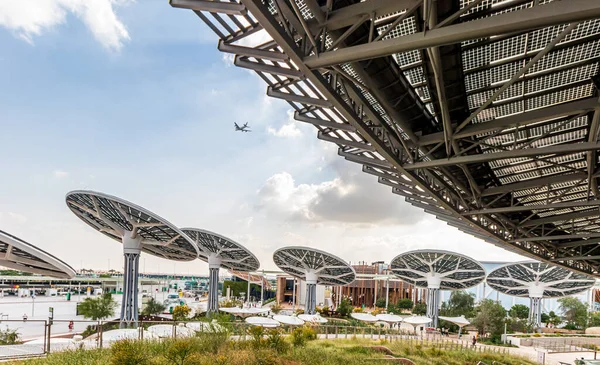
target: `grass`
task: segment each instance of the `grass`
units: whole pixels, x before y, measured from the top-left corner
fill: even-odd
[[[188,365],[331,365],[343,364],[348,365],[381,364],[390,362],[383,360],[387,355],[372,348],[376,346],[385,346],[397,357],[408,358],[420,365],[474,365],[481,361],[488,363],[495,361],[508,365],[533,365],[534,363],[522,358],[500,354],[480,353],[469,350],[442,350],[413,343],[376,341],[364,339],[330,340],[310,341],[301,346],[292,347],[290,339],[285,339],[285,346],[275,342],[284,338],[272,339],[270,335],[262,341],[228,341],[226,337],[203,334],[195,338],[171,340],[156,342],[122,341],[115,344],[109,349],[69,351],[51,354],[47,358],[7,363],[14,365],[127,365],[165,365],[169,364]]]

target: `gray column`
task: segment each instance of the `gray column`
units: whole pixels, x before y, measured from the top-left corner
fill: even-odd
[[[219,267],[210,267],[209,270],[209,284],[208,299],[207,312],[209,315],[213,313],[218,313],[218,291],[219,271]]]
[[[124,282],[120,321],[121,321],[120,327],[131,326],[137,326],[138,316],[138,286],[139,264],[140,253],[126,253],[124,255]]]
[[[307,286],[306,297],[305,312],[306,314],[310,314],[312,315],[316,313],[316,284],[311,284],[307,283],[306,286]]]
[[[439,300],[440,292],[439,288],[430,288],[426,290],[428,294],[427,305],[427,317],[432,319],[431,327],[437,328],[438,322]]]
[[[534,331],[538,332],[541,327],[541,305],[542,297],[530,297],[530,305],[529,322],[532,324]]]

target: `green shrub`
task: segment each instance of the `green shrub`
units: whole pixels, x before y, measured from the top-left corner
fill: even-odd
[[[198,354],[204,351],[203,344],[198,338],[181,338],[179,339],[174,339],[165,341],[166,348],[164,350],[163,356],[168,360],[170,364],[183,365],[194,364],[189,360],[197,357],[193,354]]]
[[[289,345],[284,339],[281,335],[280,329],[274,328],[276,329],[270,329],[267,333],[266,345],[273,350],[279,354],[286,353],[289,349]]]
[[[11,345],[20,343],[20,334],[15,330],[9,329],[8,326],[5,330],[0,329],[0,345]]]
[[[110,363],[114,365],[142,365],[149,364],[150,360],[150,355],[146,349],[143,341],[128,340],[116,341],[111,347],[111,352]]]
[[[262,347],[264,343],[263,341],[263,337],[265,333],[264,327],[260,326],[253,326],[248,329],[248,333],[251,337],[252,344],[253,344],[254,349]]]
[[[291,335],[291,340],[294,347],[301,347],[305,346],[307,341],[317,340],[317,335],[314,329],[308,326],[299,327],[294,329]]]
[[[174,321],[181,321],[186,320],[189,315],[191,312],[191,308],[186,305],[179,305],[179,306],[174,307],[172,316]]]
[[[229,332],[225,330],[213,327],[210,331],[203,332],[197,334],[198,339],[202,344],[204,351],[215,354],[219,352],[219,350],[225,346],[229,338]]]

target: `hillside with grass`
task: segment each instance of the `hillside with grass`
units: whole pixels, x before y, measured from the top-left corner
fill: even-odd
[[[481,361],[490,365],[495,361],[507,365],[533,365],[534,363],[522,358],[502,354],[477,352],[470,350],[443,350],[414,343],[378,341],[363,339],[331,340],[314,340],[317,336],[307,328],[298,328],[289,336],[282,336],[280,331],[264,331],[259,327],[251,333],[251,339],[246,341],[232,341],[226,333],[201,333],[197,337],[156,341],[131,341],[127,340],[114,343],[109,349],[82,350],[54,353],[45,358],[8,363],[14,365],[84,365],[169,365],[173,364],[186,365],[206,365],[210,364],[227,365],[336,365],[340,364],[349,365],[380,364],[389,363],[391,358],[406,358],[420,365],[474,365]]]

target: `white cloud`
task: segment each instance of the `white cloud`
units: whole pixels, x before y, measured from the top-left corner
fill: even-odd
[[[278,137],[289,137],[293,138],[302,135],[301,130],[297,126],[297,122],[293,119],[294,113],[292,109],[287,111],[288,118],[287,123],[283,125],[278,129],[271,127],[266,128],[269,133]]]
[[[68,172],[61,170],[55,170],[53,173],[54,177],[59,179],[67,177],[69,174]]]
[[[293,122],[289,122],[291,123],[285,124],[278,129],[275,129],[271,127],[268,127],[267,132],[278,137],[296,137],[301,135],[302,133],[297,127],[295,123]]]
[[[107,49],[113,51],[118,51],[123,47],[123,42],[130,39],[129,34],[125,26],[117,17],[112,6],[124,5],[129,0],[2,0],[0,4],[0,25],[12,30],[16,35],[33,45],[33,38],[53,28],[66,22],[67,14],[71,13],[84,22],[96,39]]]
[[[255,207],[259,210],[271,215],[291,221],[302,221],[314,223],[331,222],[341,223],[356,228],[373,228],[383,224],[410,225],[418,222],[425,216],[424,212],[411,206],[398,197],[394,195],[384,186],[379,185],[376,179],[360,171],[354,171],[353,166],[344,161],[336,161],[330,165],[338,173],[336,178],[316,184],[296,184],[292,175],[286,172],[276,174],[267,179],[265,183],[258,192],[258,202]]]
[[[3,225],[5,224],[10,226],[11,224],[20,225],[24,224],[28,221],[27,217],[21,214],[13,212],[8,212],[4,213],[0,212],[0,221]]]

